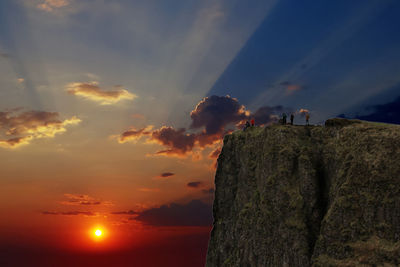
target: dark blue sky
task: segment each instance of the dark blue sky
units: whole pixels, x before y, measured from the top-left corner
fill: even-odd
[[[400,57],[400,2],[396,1],[302,1],[284,0],[279,2],[273,11],[265,19],[212,87],[208,94],[224,95],[229,94],[236,97],[244,104],[254,108],[262,104],[271,105],[282,104],[297,108],[305,107],[321,114],[321,118],[352,110],[352,106],[359,107],[366,101],[370,102],[375,95],[390,94],[388,101],[400,95],[400,90],[392,90],[399,81],[400,67],[399,61]],[[300,86],[290,94],[284,91],[289,84]]]

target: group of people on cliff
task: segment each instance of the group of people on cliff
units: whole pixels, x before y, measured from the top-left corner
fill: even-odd
[[[255,120],[254,118],[250,120],[250,122],[248,121],[247,120],[243,129],[244,131],[250,127],[256,126],[255,125]],[[279,121],[279,123],[283,125],[287,125],[287,114],[283,112],[282,117]],[[306,121],[306,125],[309,125],[310,114],[308,113],[306,113],[305,117]],[[290,125],[293,125],[294,123],[294,113],[291,113],[290,118]]]

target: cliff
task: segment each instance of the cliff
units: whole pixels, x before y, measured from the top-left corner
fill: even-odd
[[[400,262],[400,126],[342,119],[331,119],[326,122],[325,126],[305,126],[275,125],[264,128],[254,127],[225,136],[223,149],[219,157],[215,180],[216,189],[213,209],[214,221],[207,256],[207,266],[387,266],[398,266]]]

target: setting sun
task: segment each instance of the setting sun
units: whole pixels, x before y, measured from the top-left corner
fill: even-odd
[[[102,231],[100,229],[96,229],[94,233],[96,236],[100,237],[102,235]]]
[[[108,231],[102,226],[95,226],[89,230],[89,234],[91,239],[97,242],[97,241],[101,241],[105,239],[108,235]]]

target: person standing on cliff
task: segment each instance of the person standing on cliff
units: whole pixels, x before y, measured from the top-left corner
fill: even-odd
[[[250,125],[249,121],[246,121],[245,125],[243,129],[244,132],[248,127],[249,129]]]
[[[294,114],[292,113],[291,112],[290,121],[291,121],[290,124],[293,125],[294,118]]]
[[[282,116],[283,117],[282,124],[285,125],[286,125],[286,120],[287,116],[286,113],[283,113]]]
[[[306,125],[309,125],[309,120],[310,116],[309,113],[306,113]]]
[[[252,119],[251,120],[251,126],[255,126],[255,122],[254,118]]]

